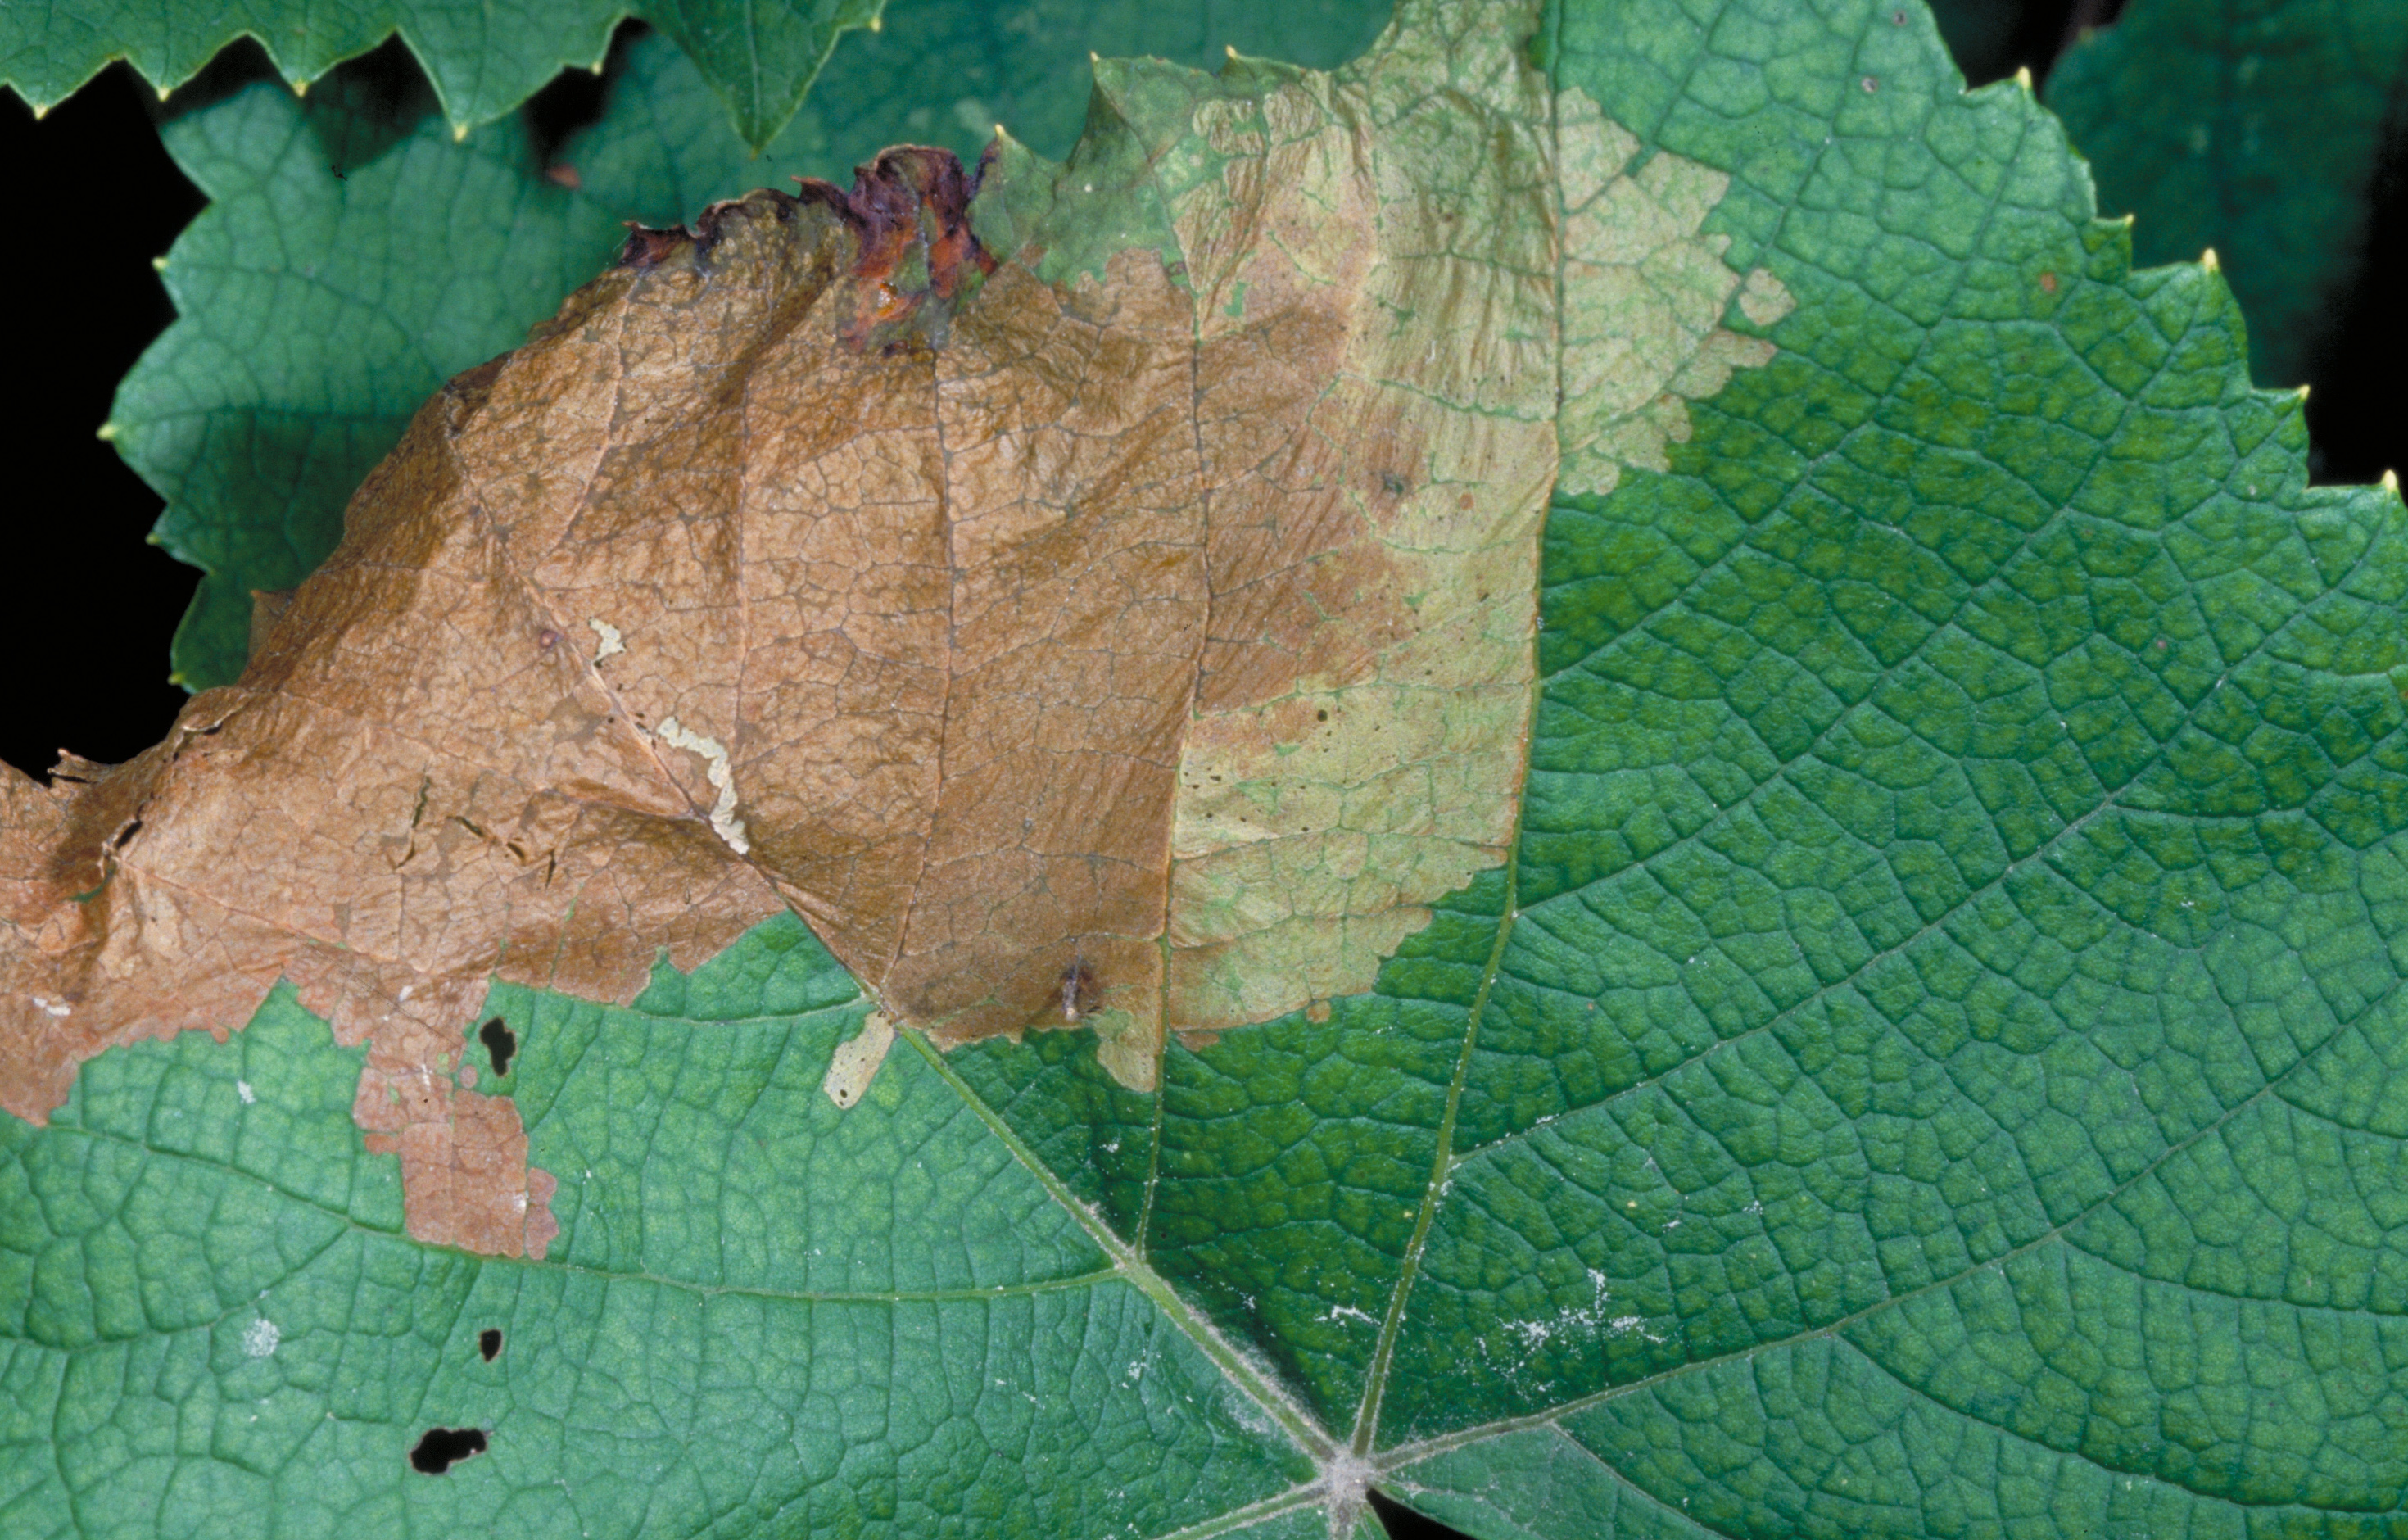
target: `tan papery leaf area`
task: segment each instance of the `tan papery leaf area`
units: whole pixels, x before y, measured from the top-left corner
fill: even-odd
[[[292,596],[266,597],[243,679],[194,698],[165,742],[122,767],[64,759],[49,787],[10,771],[0,788],[0,1101],[38,1120],[93,1053],[149,1035],[237,1027],[280,977],[367,1058],[353,1110],[375,1147],[400,1154],[411,1234],[491,1254],[540,1256],[555,1227],[513,1102],[460,1089],[462,1037],[494,978],[624,1002],[662,957],[689,969],[789,906],[881,1000],[884,1018],[946,1044],[1036,1028],[1087,1029],[1123,1083],[1151,1089],[1167,1031],[1211,1035],[1361,990],[1437,900],[1506,859],[1527,753],[1540,530],[1564,434],[1588,491],[1687,434],[1683,403],[1770,351],[1716,324],[1736,294],[1754,320],[1787,307],[1775,283],[1728,271],[1700,227],[1722,180],[1668,155],[1625,170],[1638,143],[1577,96],[1555,101],[1503,27],[1478,14],[1402,29],[1335,76],[1240,61],[1212,79],[1161,65],[1103,66],[1087,141],[1059,168],[999,140],[974,176],[940,150],[889,151],[846,192],[821,182],[712,207],[691,231],[647,231],[519,350],[451,381],[353,498],[341,548]]]

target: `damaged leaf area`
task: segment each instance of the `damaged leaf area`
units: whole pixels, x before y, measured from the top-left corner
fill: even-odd
[[[237,1023],[280,977],[366,1054],[358,1121],[402,1158],[411,1234],[493,1254],[541,1256],[555,1227],[510,1100],[462,1095],[459,1030],[495,978],[624,1001],[661,955],[690,967],[781,908],[799,914],[900,1025],[943,1043],[1083,1025],[1121,1085],[1153,1089],[1167,1032],[1209,1035],[1362,991],[1438,900],[1506,861],[1529,738],[1540,526],[1558,460],[1558,381],[1584,487],[1685,436],[1682,398],[1771,354],[1718,325],[1734,295],[1762,322],[1787,304],[1770,275],[1731,272],[1698,228],[1727,180],[1660,154],[1625,176],[1639,146],[1577,91],[1555,100],[1502,30],[1409,28],[1336,76],[1240,61],[1220,75],[1101,65],[1096,122],[1065,167],[999,141],[975,174],[940,150],[889,151],[846,192],[822,182],[714,206],[694,229],[647,230],[520,350],[451,381],[352,500],[343,545],[296,593],[264,597],[244,677],[195,698],[165,743],[122,768],[64,763],[51,784],[7,784],[6,1105],[39,1117],[93,1052],[145,1035]]]
[[[2190,1535],[2326,1540],[2402,1528],[2408,1000],[2408,520],[2394,488],[2309,487],[2299,398],[2251,390],[2240,309],[2213,265],[2140,270],[2056,122],[2015,82],[1967,92],[1916,0],[1429,0],[1354,67],[1100,65],[1087,135],[1060,166],[1000,142],[977,169],[905,149],[856,182],[727,203],[690,230],[650,231],[523,350],[455,381],[363,493],[337,560],[261,614],[251,670],[135,764],[6,784],[0,1043],[12,1116],[0,1123],[0,1528],[35,1533],[1354,1537],[1378,1491],[1484,1539]]]

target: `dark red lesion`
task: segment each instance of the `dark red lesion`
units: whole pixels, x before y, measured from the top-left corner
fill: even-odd
[[[643,271],[656,266],[679,250],[695,243],[695,234],[681,226],[661,229],[646,227],[630,222],[628,236],[618,258],[619,265]]]
[[[890,149],[858,168],[850,190],[815,179],[797,178],[796,194],[767,194],[794,208],[815,206],[825,209],[853,230],[858,241],[856,309],[840,334],[855,349],[905,345],[914,338],[939,342],[954,304],[997,266],[971,231],[968,212],[980,180],[952,151],[936,147],[902,146]],[[621,265],[647,270],[689,246],[700,256],[715,242],[720,215],[735,204],[723,202],[704,210],[692,229],[632,227],[620,258]]]

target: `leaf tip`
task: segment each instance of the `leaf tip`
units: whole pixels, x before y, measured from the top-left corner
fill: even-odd
[[[2214,249],[2210,247],[2203,250],[2199,265],[2204,271],[2212,273],[2220,271],[2220,263]]]
[[[2386,468],[2380,479],[2379,484],[2384,491],[2397,497],[2401,488],[2396,469]]]
[[[119,433],[119,425],[113,422],[105,422],[96,432],[96,437],[103,441],[113,441]]]
[[[168,267],[168,259],[165,254],[156,256],[151,259],[151,266],[154,271],[164,273]]]
[[[2034,81],[2028,65],[2018,67],[2014,78],[2016,83],[2028,94],[2034,92]]]
[[[464,142],[470,133],[470,125],[465,122],[456,122],[452,124],[452,137],[455,143]]]

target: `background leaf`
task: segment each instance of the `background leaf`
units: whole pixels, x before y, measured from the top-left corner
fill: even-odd
[[[651,0],[639,13],[675,39],[730,110],[738,137],[758,150],[770,145],[809,93],[840,35],[854,28],[877,28],[883,0],[795,0],[760,6],[750,0]]]
[[[2137,261],[2191,260],[2214,248],[2249,318],[2255,377],[2267,385],[2294,385],[2308,378],[2318,349],[2329,347],[2365,249],[2371,197],[2386,140],[2401,132],[2408,69],[2408,4],[2401,0],[2247,0],[2207,7],[2159,0],[2130,0],[2115,25],[2094,32],[2070,52],[2048,84],[2048,99],[2093,166],[2104,211],[2132,211]]]
[[[397,34],[422,64],[449,121],[460,132],[493,122],[531,95],[565,65],[599,69],[614,26],[635,10],[614,0],[547,0],[497,7],[446,0],[386,0],[359,8],[297,0],[206,0],[199,5],[143,4],[136,0],[68,0],[61,4],[0,8],[0,79],[40,110],[61,101],[113,59],[124,58],[164,94],[192,79],[219,51],[245,36],[259,42],[283,79],[301,87]],[[655,20],[685,47],[734,114],[740,136],[765,145],[784,122],[843,30],[876,23],[881,0],[661,0]]]

